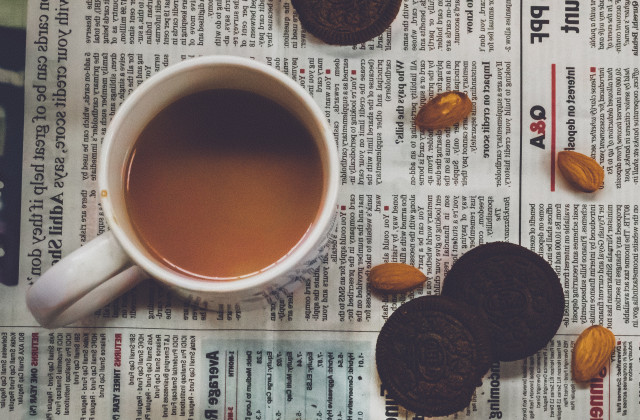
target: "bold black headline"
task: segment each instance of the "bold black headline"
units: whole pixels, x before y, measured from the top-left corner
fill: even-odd
[[[530,8],[530,30],[531,28],[530,40],[530,44],[541,43],[547,38],[549,38],[548,25],[552,23],[549,21],[550,10],[550,6],[542,5],[532,5]],[[564,22],[561,22],[560,30],[567,34],[572,33],[580,33],[579,24],[580,0],[564,0]],[[554,3],[554,7],[558,3]]]

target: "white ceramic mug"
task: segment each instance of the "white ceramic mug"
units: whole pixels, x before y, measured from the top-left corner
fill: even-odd
[[[98,171],[98,179],[102,205],[110,230],[62,259],[39,278],[27,293],[27,305],[38,322],[45,327],[53,328],[71,323],[92,313],[148,277],[154,278],[193,304],[211,309],[218,309],[220,305],[239,304],[249,307],[268,302],[292,291],[304,275],[309,275],[319,263],[319,257],[327,244],[336,212],[339,164],[335,141],[323,113],[309,94],[286,75],[264,64],[245,58],[229,56],[207,56],[184,61],[164,69],[144,82],[126,99],[112,120],[103,141]],[[139,241],[128,218],[124,197],[123,172],[129,154],[138,136],[151,119],[166,106],[187,95],[208,89],[238,89],[258,94],[282,105],[300,121],[316,142],[320,151],[324,176],[323,194],[318,215],[307,234],[286,257],[266,270],[230,281],[210,281],[194,278],[169,268],[154,258]]]

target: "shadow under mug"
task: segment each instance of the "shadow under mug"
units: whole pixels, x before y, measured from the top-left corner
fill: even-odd
[[[286,75],[271,67],[247,58],[217,55],[189,59],[162,70],[136,88],[116,112],[105,134],[99,159],[98,180],[102,205],[110,230],[66,256],[43,274],[27,292],[27,305],[37,321],[44,327],[53,328],[69,324],[91,314],[147,278],[152,277],[189,302],[204,308],[216,310],[222,305],[239,305],[243,310],[265,305],[290,293],[316,269],[331,237],[337,202],[339,163],[335,140],[324,115],[308,92]],[[263,271],[229,281],[202,280],[171,269],[151,255],[140,242],[127,216],[124,191],[123,172],[130,152],[143,129],[166,106],[188,95],[209,89],[236,89],[254,93],[278,103],[301,122],[318,146],[323,174],[323,192],[317,216],[303,239],[281,260]]]

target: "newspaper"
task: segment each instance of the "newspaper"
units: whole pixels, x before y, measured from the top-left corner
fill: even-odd
[[[34,418],[383,419],[420,419],[394,402],[377,375],[374,356],[377,333],[390,314],[404,302],[421,295],[439,293],[448,270],[462,253],[485,242],[506,241],[522,244],[543,256],[557,272],[565,290],[566,310],[562,326],[547,347],[525,360],[492,365],[468,408],[450,418],[493,419],[639,418],[640,414],[638,260],[640,99],[638,46],[639,8],[636,0],[526,0],[522,2],[483,0],[405,0],[395,21],[381,36],[358,46],[329,46],[306,32],[288,0],[84,0],[37,0],[28,2],[20,278],[16,287],[4,287],[0,299],[0,418]],[[50,331],[39,327],[24,305],[26,288],[62,257],[107,230],[96,192],[96,167],[105,128],[123,100],[144,80],[165,67],[191,56],[228,53],[253,58],[281,70],[306,89],[323,109],[333,131],[341,162],[339,210],[335,233],[338,240],[315,275],[290,296],[262,310],[246,312],[229,307],[211,313],[188,305],[149,280],[89,317],[69,327]],[[591,383],[579,384],[571,380],[571,350],[579,332],[597,323],[614,331],[618,343],[609,363]],[[432,132],[417,130],[412,120],[420,106],[436,93],[453,89],[467,92],[475,105],[471,116],[453,128]],[[575,193],[557,171],[555,157],[560,150],[575,150],[593,157],[605,168],[605,188],[593,194]],[[412,291],[384,296],[370,293],[366,276],[373,265],[390,261],[411,264],[427,274],[426,284]]]

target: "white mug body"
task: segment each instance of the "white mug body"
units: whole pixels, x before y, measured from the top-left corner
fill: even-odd
[[[81,248],[59,262],[60,268],[42,276],[28,293],[27,304],[41,325],[52,327],[71,322],[89,313],[86,296],[106,304],[129,286],[126,279],[121,279],[122,287],[110,289],[109,284],[118,272],[134,265],[131,284],[146,276],[155,279],[183,298],[196,305],[213,310],[240,306],[243,310],[270,303],[290,293],[313,274],[332,239],[332,230],[337,211],[339,163],[335,141],[325,116],[308,92],[281,71],[251,59],[233,56],[216,55],[190,59],[168,67],[149,78],[134,90],[117,111],[109,125],[103,141],[98,164],[98,182],[103,212],[110,229],[107,241],[108,255],[100,256],[96,249],[91,256]],[[172,269],[151,254],[138,237],[127,212],[124,177],[129,156],[140,134],[151,120],[167,106],[188,95],[212,89],[230,89],[247,91],[271,100],[282,106],[301,123],[317,145],[321,161],[323,177],[322,196],[316,218],[302,240],[283,258],[264,270],[227,280],[204,280]],[[69,276],[80,263],[97,255],[103,259],[103,264],[121,267],[106,267],[99,279],[79,280],[60,280],[61,276]],[[47,292],[63,283],[74,290],[54,299],[47,299]]]

